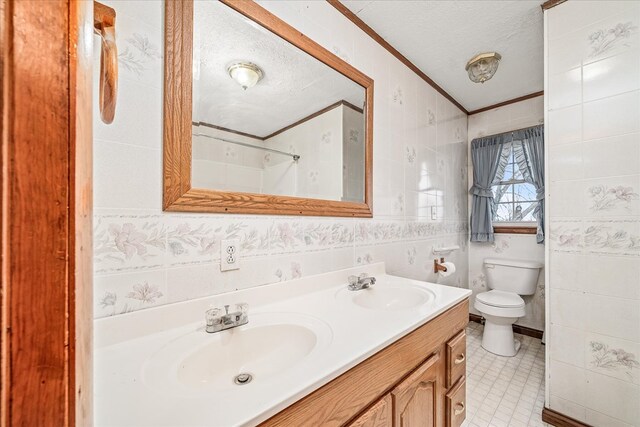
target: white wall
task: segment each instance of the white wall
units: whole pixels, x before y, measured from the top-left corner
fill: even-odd
[[[287,152],[294,152],[300,155],[298,162],[294,163],[292,158],[272,153],[265,153],[265,186],[264,190],[266,194],[293,195],[318,199],[341,200],[343,192],[342,173],[343,164],[342,151],[343,107],[339,106],[265,140],[265,147]]]
[[[488,291],[485,269],[483,265],[484,258],[501,258],[533,260],[544,263],[544,245],[537,244],[535,235],[501,234],[496,234],[494,243],[485,243],[471,242],[469,249],[469,287],[473,292],[470,311],[476,314],[480,314],[473,306],[476,293]],[[537,125],[544,122],[544,107],[543,96],[527,100],[468,116],[468,130],[469,148],[471,141],[475,138]],[[545,301],[544,271],[540,272],[536,293],[531,296],[522,296],[526,304],[526,315],[518,320],[516,324],[525,326],[543,331],[545,319],[544,311]],[[473,174],[471,159],[469,155],[469,187],[471,187]]]
[[[343,107],[343,147],[342,147],[344,167],[342,172],[343,188],[344,189],[343,200],[360,202],[364,200],[365,157],[365,118],[363,113],[348,107]]]
[[[374,79],[374,219],[357,219],[163,213],[161,208],[162,166],[163,4],[158,1],[107,1],[118,13],[118,46],[121,54],[118,104],[114,124],[107,126],[95,118],[94,167],[95,208],[94,255],[96,317],[100,317],[198,297],[372,262],[385,261],[390,272],[420,279],[437,280],[432,271],[432,246],[459,244],[464,248],[452,257],[460,262],[460,271],[445,282],[466,287],[467,203],[466,116],[326,2],[308,1],[281,1],[260,3],[265,7]],[[232,237],[241,239],[240,270],[220,273],[220,239]],[[437,216],[431,220],[431,206],[437,207]],[[95,45],[96,65],[99,57],[99,44]]]
[[[193,133],[200,136],[193,136],[192,143],[192,186],[196,188],[202,188],[244,192],[261,193],[263,189],[263,151],[199,135],[207,135],[231,141],[237,141],[258,146],[264,145],[262,140],[248,137],[221,130],[203,126],[192,126]]]
[[[640,19],[640,2],[591,1],[585,2],[571,0],[545,12],[546,74],[547,172],[548,280],[547,355],[547,404],[550,408],[594,426],[640,426],[640,251]]]

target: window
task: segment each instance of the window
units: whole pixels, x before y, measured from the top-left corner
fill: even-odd
[[[535,220],[533,213],[537,205],[536,194],[536,189],[533,185],[524,181],[522,174],[516,162],[512,148],[509,146],[504,148],[509,150],[509,162],[506,167],[503,177],[499,183],[493,186],[494,201],[496,205],[495,213],[492,219],[494,223],[521,223],[534,222]]]

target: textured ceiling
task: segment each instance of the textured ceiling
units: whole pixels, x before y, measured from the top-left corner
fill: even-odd
[[[356,83],[294,46],[219,2],[213,1],[195,1],[194,6],[194,60],[193,119],[215,125],[263,137],[272,133],[341,100],[345,100],[359,107],[364,104],[364,89]],[[248,61],[257,64],[264,72],[264,78],[255,86],[245,91],[227,75],[227,66],[237,61]]]
[[[342,0],[342,3],[432,79],[469,111],[474,110],[535,92],[543,90],[543,16],[540,6],[542,0],[497,1],[493,0],[458,1],[383,1]],[[469,80],[465,68],[467,61],[476,54],[488,51],[497,51],[502,57],[497,73],[491,80],[483,84],[473,83]]]

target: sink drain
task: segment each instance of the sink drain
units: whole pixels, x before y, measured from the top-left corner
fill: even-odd
[[[243,385],[247,384],[252,381],[253,378],[251,374],[245,373],[244,373],[237,375],[234,379],[234,383],[238,385]]]

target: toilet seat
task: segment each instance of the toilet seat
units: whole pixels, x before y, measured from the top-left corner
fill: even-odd
[[[484,314],[500,317],[516,318],[525,316],[525,302],[518,294],[496,290],[492,290],[487,292],[483,292],[476,295],[474,307],[479,311]]]
[[[487,305],[495,307],[506,308],[519,308],[525,306],[525,302],[518,294],[496,290],[492,290],[490,291],[481,293],[476,296],[476,299]]]

